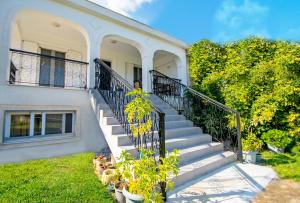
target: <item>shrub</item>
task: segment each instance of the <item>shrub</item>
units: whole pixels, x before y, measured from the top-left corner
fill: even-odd
[[[254,151],[261,151],[263,146],[263,142],[252,133],[249,133],[247,137],[245,138],[247,139],[242,139],[242,145],[243,151],[253,152]]]
[[[289,145],[292,141],[292,139],[290,135],[287,132],[275,129],[274,130],[270,130],[262,135],[262,139],[268,144],[279,148],[284,148]]]
[[[300,110],[299,106],[300,100],[300,48],[299,43],[269,40],[257,38],[246,39],[226,44],[219,44],[204,40],[194,44],[189,50],[190,62],[190,72],[193,88],[240,112],[241,117],[242,135],[246,136],[251,128],[253,133],[259,137],[265,132],[274,129],[284,130],[294,137],[300,137]],[[194,115],[205,119],[204,115]]]

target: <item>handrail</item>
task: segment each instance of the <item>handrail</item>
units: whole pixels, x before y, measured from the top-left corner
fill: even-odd
[[[176,80],[175,79],[163,74],[163,73],[160,72],[155,70],[151,70],[149,71],[150,73],[154,72],[158,74],[162,75],[166,78],[180,85],[185,87],[187,89],[195,94],[197,94],[197,95],[206,99],[212,103],[219,106],[220,107],[224,109],[232,112],[233,113],[238,113],[237,111],[230,108],[231,107],[226,106],[223,104],[203,94],[198,92],[195,90],[181,83]]]
[[[46,55],[45,54],[41,54],[27,51],[14,49],[10,48],[10,51],[15,52],[21,53],[25,54],[38,56],[51,58],[54,59],[63,61],[67,61],[77,63],[88,65],[89,63],[81,61],[69,59],[59,57]]]
[[[125,114],[125,109],[127,104],[132,101],[133,97],[126,94],[134,89],[128,82],[115,71],[98,58],[94,60],[95,64],[95,87],[102,96],[105,101],[109,106],[113,113],[115,118],[117,119],[122,126],[134,145],[138,150],[142,147],[150,148],[157,152],[156,148],[159,148],[159,157],[165,158],[166,154],[165,149],[165,113],[158,108],[152,105],[153,110],[148,117],[143,119],[150,119],[152,122],[151,130],[141,135],[139,134],[137,137],[133,136],[133,133],[131,129],[131,125],[128,120]],[[166,183],[161,183],[160,185],[163,196],[166,200]]]
[[[205,131],[210,134],[215,141],[222,142],[227,150],[231,150],[237,152],[238,160],[242,161],[242,148],[241,141],[240,120],[240,116],[239,112],[189,87],[181,83],[176,80],[165,75],[155,70],[149,70],[152,77],[152,91],[163,100],[177,110],[181,114],[185,115],[189,119],[197,126],[202,128]],[[234,133],[232,128],[228,126],[229,119],[234,118],[235,116],[236,130]],[[233,117],[227,117],[232,115]]]
[[[122,81],[127,88],[131,90],[134,90],[134,87],[126,80],[119,74],[114,70],[102,61],[101,59],[97,58],[95,59],[94,60],[95,63],[99,63],[107,69],[105,70],[107,70],[112,73],[116,75],[117,77],[118,75],[118,79],[122,80]],[[151,104],[153,109],[159,113],[164,113],[160,108],[155,106],[152,104]]]

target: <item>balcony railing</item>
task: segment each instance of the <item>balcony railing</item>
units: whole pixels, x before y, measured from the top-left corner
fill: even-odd
[[[11,57],[9,80],[8,79],[9,84],[21,85],[36,86],[61,87],[59,88],[72,88],[87,89],[87,67],[88,63],[69,59],[52,56],[48,55],[40,54],[19,50],[14,49],[10,49]]]

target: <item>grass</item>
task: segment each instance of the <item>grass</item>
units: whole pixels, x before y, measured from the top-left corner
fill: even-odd
[[[277,154],[272,152],[266,151],[262,153],[263,160],[264,158],[264,163],[268,165],[271,165],[273,169],[277,172],[278,176],[283,179],[291,179],[300,182],[300,153],[288,154],[289,153],[281,154]]]
[[[0,165],[0,202],[79,202],[114,202],[110,194],[97,178],[93,171],[92,163],[93,153],[81,153],[74,155],[56,158],[23,162],[23,163]]]

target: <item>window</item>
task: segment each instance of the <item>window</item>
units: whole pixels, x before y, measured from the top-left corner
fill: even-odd
[[[134,66],[134,82],[133,80],[134,84],[134,87],[138,87],[141,88],[142,86],[142,68]]]
[[[65,133],[71,133],[73,128],[72,129],[73,123],[73,115],[72,113],[68,113],[66,114],[65,129]]]
[[[46,124],[45,133],[48,134],[61,134],[62,132],[62,114],[47,114],[46,117]]]
[[[12,115],[11,118],[11,124],[10,137],[14,137],[29,136],[30,124],[30,115],[28,114],[19,114],[15,115]]]
[[[74,120],[75,112],[53,112],[47,111],[43,112],[37,111],[33,111],[29,112],[6,112],[5,121],[5,138],[27,137],[51,135],[61,135],[74,132]]]
[[[41,57],[40,65],[39,84],[42,86],[48,86],[52,84],[55,87],[64,87],[65,81],[65,61],[63,60],[65,57],[65,53],[46,49],[41,49],[41,54],[43,55],[47,55]],[[48,57],[46,56],[50,56],[57,57],[56,59]]]
[[[41,135],[42,133],[42,114],[35,114],[34,117],[34,135]]]

